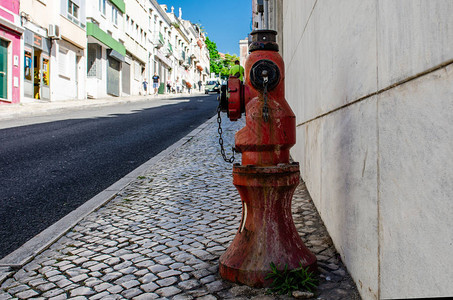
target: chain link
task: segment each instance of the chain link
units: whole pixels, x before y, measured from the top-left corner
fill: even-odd
[[[264,123],[265,122],[268,122],[269,118],[268,100],[267,98],[268,86],[268,77],[264,77],[263,83],[264,89],[263,96],[264,100],[263,111],[262,109]]]
[[[236,151],[234,147],[232,147],[232,152],[233,150],[232,156],[229,158],[226,156],[224,147],[223,142],[222,134],[223,132],[221,125],[221,114],[220,116],[221,111],[220,104],[218,105],[217,112],[218,116],[217,117],[218,128],[219,138],[219,142],[221,149],[221,153],[223,158],[225,162],[232,163],[233,163],[235,159],[234,155],[235,151]]]

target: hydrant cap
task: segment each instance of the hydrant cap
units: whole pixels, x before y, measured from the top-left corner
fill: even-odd
[[[249,47],[249,51],[252,52],[257,50],[261,50],[278,51],[279,50],[278,45],[276,42],[276,39],[277,31],[271,30],[255,30],[251,32],[252,40],[252,42]]]

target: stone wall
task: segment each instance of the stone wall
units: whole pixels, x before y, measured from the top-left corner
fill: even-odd
[[[356,283],[363,299],[374,299],[447,296],[453,295],[452,277],[453,253],[453,103],[453,2],[449,0],[349,0],[345,1],[325,0],[282,0],[283,36],[283,55],[286,66],[286,97],[297,117],[297,144],[292,151],[293,158],[301,163],[302,176],[339,253]]]

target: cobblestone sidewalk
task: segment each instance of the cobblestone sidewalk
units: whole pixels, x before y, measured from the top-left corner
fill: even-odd
[[[136,179],[109,203],[87,217],[57,242],[3,282],[0,289],[0,299],[221,299],[276,299],[289,297],[266,295],[264,289],[253,289],[223,281],[218,274],[218,259],[232,240],[239,225],[241,212],[240,198],[232,182],[232,165],[223,162],[219,153],[215,119],[211,119],[212,124],[191,140]],[[304,242],[318,257],[320,269],[320,283],[316,298],[321,299],[360,299],[354,284],[337,254],[303,183],[297,188],[293,201],[293,209],[295,224]],[[225,145],[233,145],[233,134],[244,124],[224,122]]]

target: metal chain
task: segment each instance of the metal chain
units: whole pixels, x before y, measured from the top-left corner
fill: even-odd
[[[232,147],[233,154],[232,155],[230,158],[227,158],[223,144],[223,140],[222,135],[223,131],[221,127],[221,114],[220,116],[221,111],[220,104],[217,109],[217,115],[218,113],[217,120],[218,124],[219,142],[221,149],[221,153],[224,160],[229,163],[233,163],[235,159],[234,154],[235,150],[236,151],[234,147]]]
[[[263,113],[263,118],[264,122],[268,122],[269,118],[268,100],[267,98],[268,86],[268,77],[264,77],[263,80],[264,90],[263,94],[264,102],[262,113]]]

